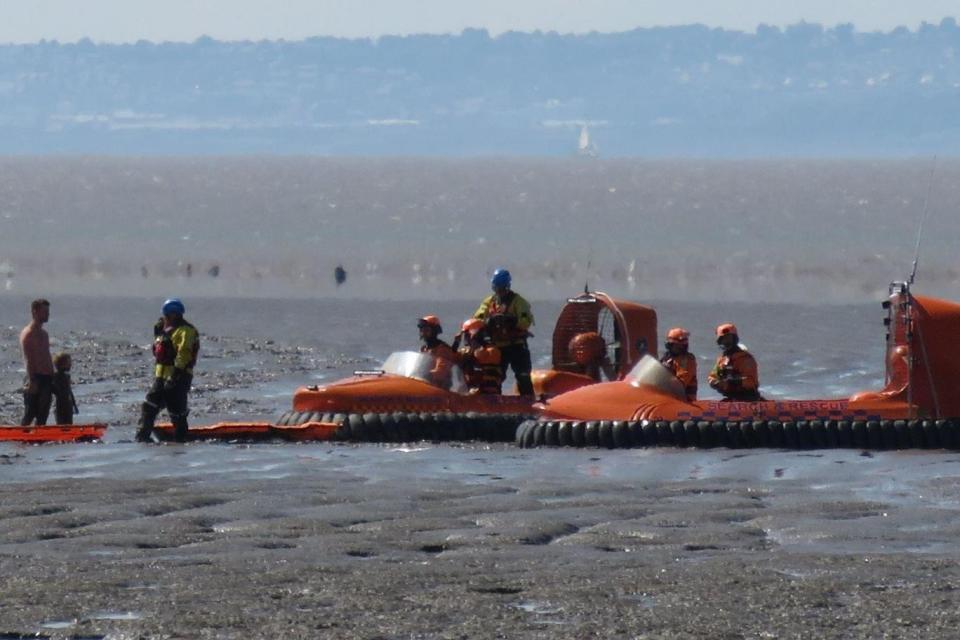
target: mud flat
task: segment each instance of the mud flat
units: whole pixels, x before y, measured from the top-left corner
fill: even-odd
[[[607,638],[802,638],[954,637],[960,620],[958,555],[960,456],[934,452],[860,455],[857,451],[800,452],[516,450],[503,446],[140,445],[120,443],[95,446],[3,447],[0,469],[0,569],[4,576],[0,633],[65,637],[144,638]]]

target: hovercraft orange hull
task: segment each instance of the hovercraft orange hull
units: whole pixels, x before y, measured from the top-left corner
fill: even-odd
[[[773,400],[753,402],[736,402],[707,400],[690,402],[682,401],[643,386],[636,387],[626,382],[619,381],[585,387],[557,397],[547,403],[540,415],[545,419],[597,420],[698,421],[724,421],[769,420],[783,421],[822,420],[867,420],[908,419],[908,405],[893,398],[877,401],[867,398],[808,400]]]
[[[532,414],[533,399],[514,395],[486,394],[461,394],[442,389],[423,381],[389,374],[374,376],[356,376],[321,387],[313,386],[297,388],[293,400],[293,410],[302,413],[308,412],[353,414],[403,412],[408,413],[439,413],[446,412],[463,413],[472,412],[490,414]]]

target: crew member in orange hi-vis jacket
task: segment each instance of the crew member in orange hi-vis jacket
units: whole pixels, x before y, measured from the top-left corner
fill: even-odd
[[[690,332],[677,326],[668,331],[665,346],[666,352],[661,359],[661,363],[673,373],[683,384],[688,401],[696,400],[698,386],[697,377],[697,366],[696,357],[688,351]]]
[[[602,381],[604,376],[611,381],[616,379],[616,373],[614,367],[609,358],[606,342],[597,332],[590,331],[577,334],[568,342],[568,350],[573,361],[577,368],[579,373],[586,375],[598,382]]]
[[[502,385],[501,354],[499,349],[492,344],[486,330],[485,322],[476,318],[470,318],[463,323],[460,336],[464,339],[464,343],[457,352],[467,385],[471,393],[500,394]]]
[[[429,354],[453,362],[457,362],[457,356],[455,351],[446,343],[437,337],[443,331],[438,317],[430,314],[419,319],[417,324],[420,334],[421,345],[420,352]]]
[[[753,356],[740,346],[737,328],[733,324],[727,323],[718,326],[716,330],[717,343],[722,351],[708,377],[709,386],[724,396],[724,400],[733,401],[755,401],[762,400],[759,390],[758,366]]]

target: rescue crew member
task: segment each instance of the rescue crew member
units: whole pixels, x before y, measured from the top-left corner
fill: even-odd
[[[678,326],[668,331],[665,346],[665,352],[660,361],[663,365],[673,373],[683,385],[688,401],[695,401],[697,394],[697,366],[696,357],[688,351],[690,332]]]
[[[485,298],[475,313],[473,317],[483,320],[493,343],[501,351],[501,377],[505,378],[508,367],[512,368],[520,395],[530,397],[535,395],[531,379],[532,363],[527,341],[530,336],[529,329],[535,322],[528,302],[522,297],[511,290],[511,275],[507,269],[499,268],[492,274],[491,287],[494,293]]]
[[[432,315],[428,315],[419,319],[417,325],[419,330],[421,343],[420,352],[425,353],[453,362],[457,362],[457,354],[448,344],[438,338],[439,334],[442,333],[442,326],[437,316]]]
[[[156,362],[154,382],[143,403],[140,424],[136,437],[139,442],[150,442],[156,416],[165,407],[174,426],[174,439],[179,442],[185,441],[188,429],[188,395],[191,388],[194,367],[197,361],[199,346],[199,335],[195,327],[184,319],[185,306],[178,298],[166,300],[162,307],[162,317],[154,327],[154,341],[153,350]]]
[[[604,339],[596,332],[590,331],[575,335],[568,344],[568,350],[573,360],[579,368],[578,372],[588,376],[597,382],[602,381],[601,374],[611,381],[616,379],[616,374],[607,354],[607,347]]]
[[[722,351],[708,377],[710,387],[722,394],[725,401],[741,401],[746,402],[762,400],[759,390],[758,366],[753,356],[740,346],[737,328],[732,324],[726,323],[718,326],[716,330],[717,343]]]
[[[46,425],[52,401],[52,386],[54,370],[50,349],[48,332],[42,327],[49,319],[50,302],[44,299],[36,299],[31,304],[32,321],[20,332],[19,341],[26,371],[26,385],[23,392],[25,411],[20,425],[30,425],[35,421],[37,425]]]
[[[501,354],[499,349],[491,343],[482,319],[470,318],[463,323],[460,334],[464,339],[464,343],[457,351],[460,364],[463,370],[465,381],[471,393],[500,394],[502,382],[501,361]]]

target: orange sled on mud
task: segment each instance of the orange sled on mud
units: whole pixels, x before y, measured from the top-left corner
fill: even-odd
[[[0,441],[8,441],[26,443],[46,443],[89,442],[101,439],[107,428],[107,424],[95,423],[89,424],[63,425],[22,426],[14,425],[0,425]]]
[[[464,440],[513,441],[517,425],[534,414],[532,399],[515,395],[469,393],[459,366],[447,360],[416,352],[398,352],[391,354],[380,368],[357,372],[351,377],[325,385],[301,387],[295,391],[292,410],[283,414],[275,425],[227,423],[189,429],[189,438],[327,440],[371,441]],[[587,293],[568,300],[558,318],[553,336],[553,367],[546,371],[533,371],[534,392],[542,399],[599,381],[603,368],[616,380],[629,372],[656,338],[656,315],[654,309],[598,293]],[[159,437],[172,438],[172,428],[157,426]],[[587,341],[594,350],[586,353],[577,346]],[[589,334],[589,340],[573,340]]]
[[[858,393],[848,398],[828,400],[768,400],[753,402],[701,401],[687,402],[681,383],[654,358],[645,358],[622,380],[575,390],[545,402],[538,420],[527,421],[517,429],[516,442],[522,446],[594,446],[613,447],[668,446],[920,448],[960,448],[960,304],[911,294],[905,283],[894,283],[883,306],[887,310],[886,383],[882,390]]]

